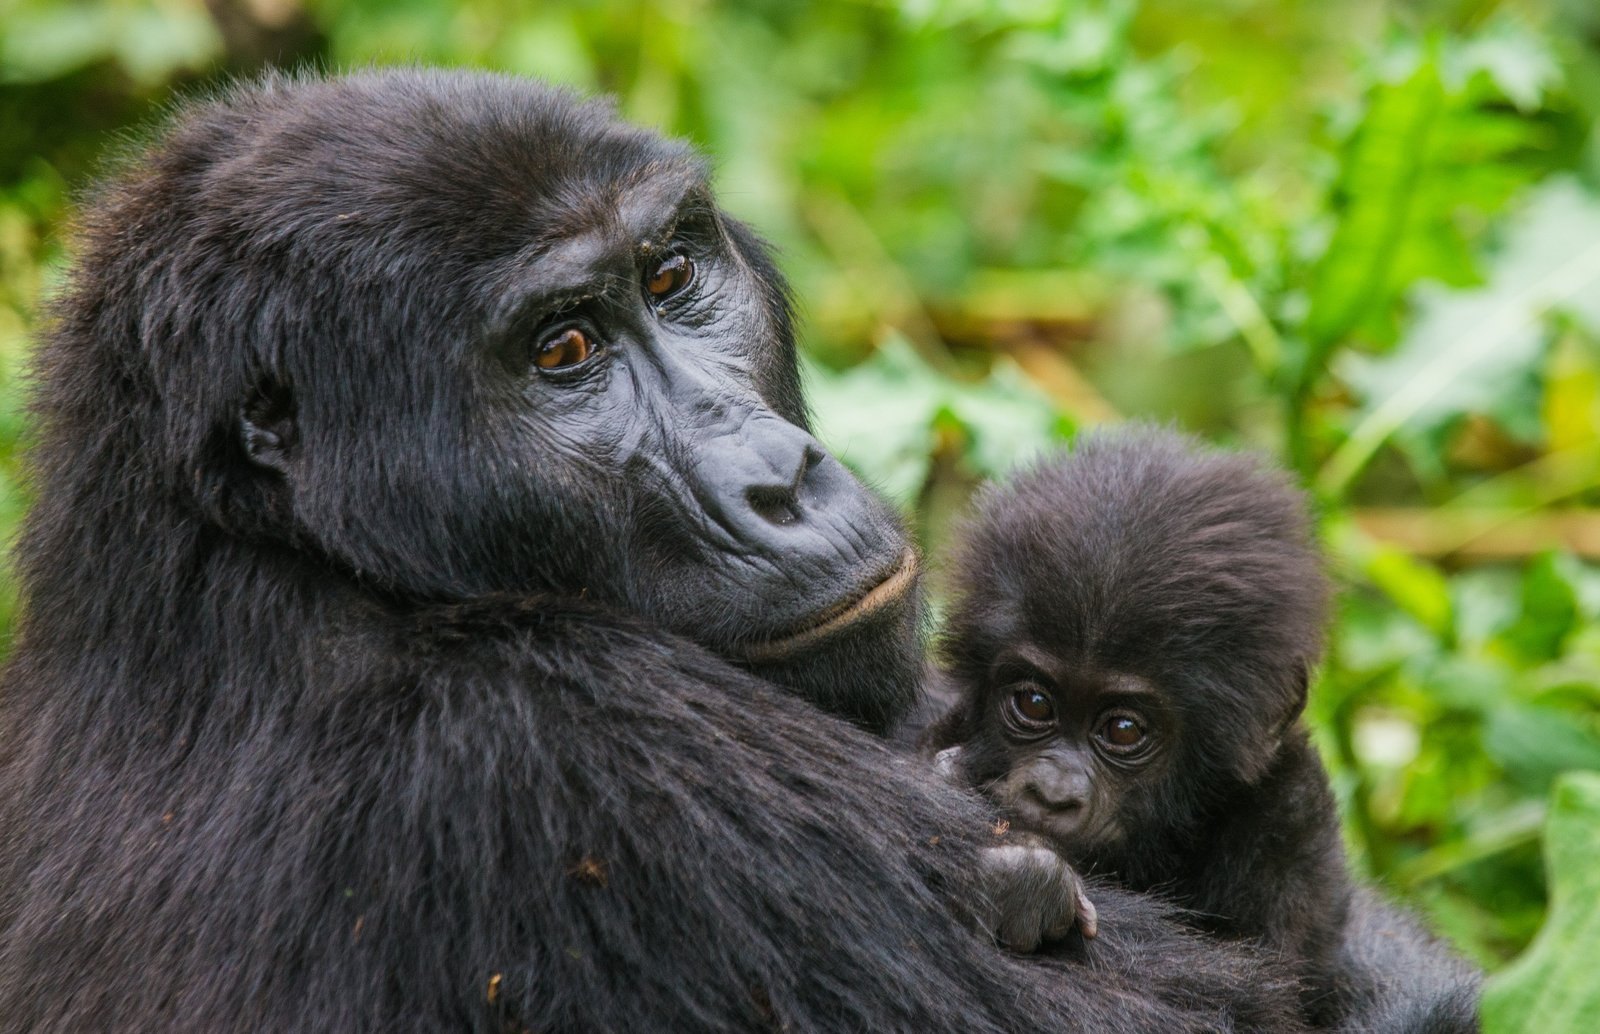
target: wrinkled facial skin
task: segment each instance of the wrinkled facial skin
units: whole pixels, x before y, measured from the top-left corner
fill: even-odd
[[[515,298],[505,325],[492,335],[514,398],[507,449],[556,458],[545,443],[562,443],[573,481],[611,485],[610,514],[618,539],[596,542],[567,586],[643,614],[810,694],[829,708],[878,725],[878,717],[836,698],[838,679],[878,678],[875,639],[890,643],[900,657],[912,640],[915,560],[891,513],[806,431],[803,413],[769,389],[778,335],[751,263],[699,189],[693,185],[675,203],[625,196],[618,233],[565,239],[539,258],[528,297]],[[548,368],[539,365],[540,348],[576,331],[592,348],[580,361]],[[817,679],[818,654],[835,653],[856,672]],[[650,290],[652,281],[670,286],[660,297]]]
[[[1021,826],[1041,834],[1077,864],[1114,871],[1128,846],[1144,832],[1142,820],[1169,773],[1177,720],[1157,686],[1140,676],[1063,663],[1060,658],[1025,644],[1001,654],[981,687],[971,687],[976,727],[961,756],[966,779],[979,786]]]
[[[367,135],[330,136],[326,122],[287,125],[256,147],[270,154],[192,205],[226,239],[195,244],[209,282],[235,275],[212,267],[221,254],[266,286],[259,297],[226,300],[253,320],[254,363],[235,394],[209,400],[230,442],[205,446],[211,456],[234,449],[242,460],[207,497],[224,524],[288,539],[400,599],[452,600],[535,591],[581,596],[652,620],[804,693],[838,713],[878,728],[910,699],[919,639],[915,557],[895,516],[808,433],[784,283],[755,235],[717,210],[700,162],[682,147],[622,125],[596,104],[547,126],[538,113],[485,109],[486,133],[504,142],[515,120],[524,150],[482,151],[466,103],[463,116],[430,128],[442,137],[363,153]],[[169,374],[177,384],[197,380],[177,347]],[[383,528],[363,526],[353,514],[385,512]],[[429,124],[412,112],[400,112],[395,124]]]
[[[771,374],[777,333],[752,268],[696,185],[677,198],[657,200],[653,184],[624,198],[610,231],[586,233],[558,242],[536,260],[503,306],[509,312],[490,335],[510,406],[497,449],[562,464],[572,481],[608,484],[614,540],[567,545],[589,555],[574,588],[621,603],[672,628],[746,657],[781,657],[842,610],[872,609],[874,589],[893,594],[914,562],[890,514],[805,428],[802,414],[760,390]],[[543,350],[572,340],[575,333],[586,349],[540,361]],[[609,586],[593,574],[612,567],[615,555],[630,561]],[[669,286],[659,297],[648,288],[656,280]]]

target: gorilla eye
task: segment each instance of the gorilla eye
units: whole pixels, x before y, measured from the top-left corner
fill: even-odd
[[[1098,730],[1098,737],[1106,746],[1119,753],[1129,754],[1138,752],[1146,746],[1148,734],[1144,724],[1135,716],[1124,713],[1113,713],[1103,718]]]
[[[693,281],[694,265],[688,257],[681,255],[676,255],[665,259],[650,275],[644,284],[648,293],[655,301],[663,301],[679,293]]]
[[[535,350],[534,362],[540,369],[553,370],[574,366],[587,360],[593,353],[595,347],[592,338],[580,328],[570,327],[539,343]]]
[[[1026,686],[1014,691],[1008,699],[1008,705],[1013,717],[1021,727],[1036,728],[1054,723],[1055,709],[1050,696],[1036,687]]]

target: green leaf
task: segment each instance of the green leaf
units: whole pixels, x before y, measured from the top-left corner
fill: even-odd
[[[1447,582],[1437,569],[1393,546],[1377,545],[1363,562],[1364,573],[1405,612],[1411,615],[1437,635],[1447,639],[1453,626],[1453,608]]]
[[[944,388],[937,377],[901,339],[889,339],[867,361],[835,375],[811,363],[806,366],[807,393],[811,401],[818,437],[856,472],[901,506],[912,506],[926,480],[936,439],[934,420],[944,402]]]
[[[1600,769],[1600,739],[1580,726],[1573,715],[1550,708],[1506,704],[1494,710],[1489,717],[1484,736],[1484,750],[1513,778],[1527,787],[1545,787],[1562,772],[1571,769]]]
[[[144,5],[108,8],[77,4],[56,9],[46,8],[9,14],[0,39],[0,82],[39,82],[59,77],[98,61],[113,58],[137,81],[150,85],[160,83],[179,70],[201,68],[221,52],[221,41],[212,22],[201,5],[162,5],[143,10]]]
[[[1485,988],[1482,1013],[1484,1034],[1585,1034],[1600,1028],[1600,980],[1596,979],[1595,963],[1600,953],[1600,855],[1600,771],[1568,773],[1555,786],[1545,838],[1546,856],[1551,891],[1548,921],[1531,946],[1518,960],[1490,979]]]
[[[1518,100],[1541,96],[1555,68],[1512,30],[1503,28],[1468,41],[1450,40],[1390,56],[1400,73],[1373,85],[1364,114],[1342,150],[1341,173],[1330,202],[1337,219],[1331,239],[1313,273],[1303,333],[1312,355],[1301,377],[1314,378],[1335,346],[1352,335],[1384,347],[1397,337],[1406,293],[1422,279],[1461,286],[1477,280],[1472,236],[1481,222],[1534,176],[1538,168],[1522,156],[1539,148],[1537,122],[1505,111],[1501,98],[1514,89]]]
[[[1376,541],[1361,533],[1349,519],[1336,517],[1329,520],[1324,530],[1331,552],[1344,558],[1402,611],[1412,617],[1440,639],[1448,640],[1452,637],[1455,623],[1455,607],[1449,583],[1437,568],[1392,545]]]
[[[1383,443],[1403,427],[1433,427],[1464,413],[1497,411],[1512,394],[1507,386],[1536,379],[1546,340],[1542,320],[1552,309],[1566,312],[1587,327],[1600,331],[1600,200],[1571,179],[1559,177],[1535,190],[1493,261],[1488,285],[1472,292],[1431,288],[1419,295],[1420,316],[1400,350],[1377,361],[1348,354],[1341,374],[1364,401],[1362,416],[1318,476],[1319,488],[1337,496]]]
[[[1505,640],[1525,660],[1535,662],[1554,659],[1560,656],[1563,643],[1573,629],[1579,616],[1578,573],[1575,562],[1567,555],[1546,551],[1529,565],[1524,575],[1521,590],[1521,615],[1504,633]]]
[[[1346,149],[1333,202],[1340,215],[1332,238],[1314,274],[1304,332],[1314,351],[1324,352],[1394,297],[1393,272],[1433,178],[1425,175],[1436,144],[1430,137],[1441,119],[1446,97],[1435,60],[1422,60],[1405,80],[1375,87],[1365,116]]]
[[[926,364],[901,336],[887,337],[870,359],[842,373],[831,373],[813,365],[807,368],[808,392],[812,400],[819,437],[851,467],[902,506],[913,506],[926,481],[941,428],[959,432],[963,461],[977,476],[998,477],[1031,455],[1069,436],[1074,428],[1012,362],[1000,361],[988,377],[973,384],[945,377]]]
[[[1522,112],[1531,112],[1539,108],[1547,91],[1560,81],[1561,73],[1551,49],[1545,41],[1527,27],[1509,18],[1495,20],[1490,27],[1463,46],[1448,64],[1451,75],[1464,79],[1477,72],[1485,73],[1500,91]]]
[[[1072,434],[1073,426],[1010,359],[999,361],[987,380],[973,385],[950,383],[947,410],[967,433],[966,460],[976,474],[985,477],[1000,477],[1022,462]]]

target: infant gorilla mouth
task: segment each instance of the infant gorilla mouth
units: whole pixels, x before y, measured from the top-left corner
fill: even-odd
[[[914,550],[906,549],[896,566],[859,596],[850,595],[816,613],[797,630],[773,639],[754,644],[743,651],[746,658],[754,662],[769,662],[783,659],[830,636],[901,602],[915,585],[919,567]]]

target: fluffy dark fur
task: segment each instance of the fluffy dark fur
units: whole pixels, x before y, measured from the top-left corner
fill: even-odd
[[[1100,888],[1101,939],[1087,964],[1038,962],[1004,954],[972,927],[978,855],[993,838],[987,806],[942,784],[869,733],[901,712],[918,671],[915,606],[892,604],[779,656],[784,608],[799,614],[905,549],[886,513],[809,443],[783,286],[754,236],[716,211],[693,155],[533,82],[405,70],[326,81],[272,80],[186,111],[89,209],[79,260],[37,364],[36,505],[17,553],[26,609],[0,698],[0,1033],[232,1031],[1175,1031],[1296,1029],[1284,982],[1248,951],[1185,932],[1156,901]],[[605,352],[549,379],[531,369],[552,319],[585,321]],[[642,298],[641,275],[678,239],[697,258],[700,286],[670,306]],[[628,228],[673,203],[681,226],[641,236]],[[590,278],[552,296],[544,276]],[[778,539],[799,559],[774,567]]]
[[[954,572],[956,594],[944,646],[957,707],[934,735],[934,747],[961,744],[943,763],[1008,809],[1020,826],[1043,834],[1085,871],[1112,875],[1127,888],[1168,893],[1209,933],[1260,940],[1297,963],[1309,1016],[1323,1026],[1349,1019],[1360,1030],[1472,1030],[1475,977],[1405,919],[1363,894],[1354,910],[1335,806],[1322,765],[1300,722],[1310,669],[1318,662],[1328,591],[1299,492],[1248,456],[1214,451],[1168,431],[1137,428],[1085,436],[1069,456],[1044,462],[982,497]]]

